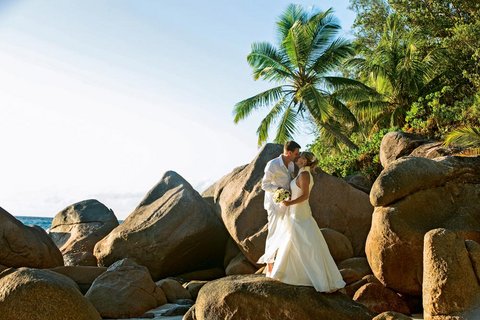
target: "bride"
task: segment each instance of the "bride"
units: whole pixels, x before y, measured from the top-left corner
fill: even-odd
[[[296,178],[291,182],[290,187],[292,194],[291,199],[282,202],[288,209],[287,214],[283,220],[282,230],[275,237],[275,245],[278,249],[272,271],[267,274],[267,276],[281,281],[288,284],[297,285],[313,286],[318,292],[332,292],[344,287],[345,283],[330,253],[324,238],[313,217],[309,203],[309,195],[313,185],[313,178],[311,172],[318,162],[311,152],[302,152],[296,163],[300,169]]]

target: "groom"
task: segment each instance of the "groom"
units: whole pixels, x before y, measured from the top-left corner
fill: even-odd
[[[283,154],[278,157],[271,160],[266,164],[264,176],[262,180],[262,188],[265,192],[264,207],[267,211],[268,227],[268,231],[265,248],[265,253],[257,263],[267,263],[267,275],[272,271],[276,248],[273,248],[273,244],[274,240],[273,236],[275,233],[277,225],[282,218],[287,208],[279,203],[275,203],[273,199],[274,192],[278,189],[283,189],[290,190],[290,184],[294,170],[294,162],[299,156],[300,145],[293,141],[289,141],[284,144]]]

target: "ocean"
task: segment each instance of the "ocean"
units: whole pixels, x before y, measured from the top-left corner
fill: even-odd
[[[20,216],[16,216],[14,217],[23,223],[23,224],[28,226],[37,225],[44,229],[48,231],[48,230],[51,226],[51,223],[53,219],[52,217],[38,217]],[[120,224],[124,221],[122,220],[118,220],[119,224]]]
[[[23,224],[28,226],[37,225],[46,230],[47,230],[51,227],[51,223],[53,219],[54,218],[48,217],[38,217],[20,216],[16,216],[14,217],[23,223]]]

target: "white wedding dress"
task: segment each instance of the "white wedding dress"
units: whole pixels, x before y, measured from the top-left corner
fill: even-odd
[[[281,230],[279,230],[275,237],[277,249],[277,253],[272,272],[268,276],[288,284],[297,285],[313,286],[318,292],[332,292],[344,287],[345,283],[330,253],[325,240],[316,222],[313,217],[309,203],[307,198],[307,200],[297,204],[289,206],[285,217],[282,221]],[[295,199],[301,195],[302,191],[296,184],[297,177],[290,184],[292,195],[291,199]],[[300,170],[299,174],[305,171],[309,173],[310,177],[309,191],[313,186],[313,178],[310,172],[310,167],[305,167]]]

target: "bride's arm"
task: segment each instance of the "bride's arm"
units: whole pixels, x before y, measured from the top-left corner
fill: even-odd
[[[281,202],[286,206],[288,206],[300,203],[308,199],[309,197],[309,193],[310,175],[306,172],[302,172],[298,178],[297,180],[299,185],[299,187],[302,191],[302,194],[297,198],[292,200],[288,200]]]

